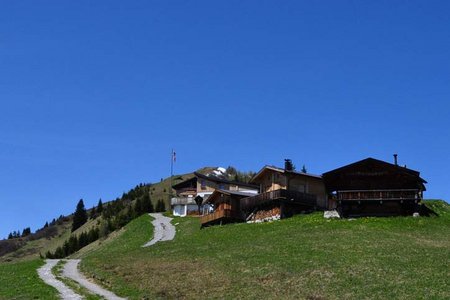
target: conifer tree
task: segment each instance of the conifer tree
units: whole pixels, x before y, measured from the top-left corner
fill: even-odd
[[[303,173],[307,173],[307,170],[305,165],[303,165],[301,171]]]
[[[87,222],[88,216],[87,218],[87,213],[82,199],[81,198],[77,205],[76,210],[74,214],[72,226],[72,232],[79,228],[80,227]]]
[[[97,213],[100,214],[103,212],[103,204],[101,199],[100,198],[97,206]]]
[[[80,249],[89,244],[88,236],[86,232],[84,232],[80,234],[78,241],[79,247]]]
[[[24,228],[22,232],[22,235],[20,236],[25,237],[31,234],[31,230],[30,227],[26,227],[28,228]]]
[[[142,204],[144,214],[145,213],[152,213],[154,210],[150,196],[148,193],[149,192],[146,192],[143,197]]]
[[[163,200],[161,199],[159,200],[158,201],[156,207],[156,212],[164,212],[165,210],[165,204]]]
[[[143,212],[143,207],[141,198],[138,198],[135,203],[134,208],[135,215],[138,216],[142,215],[144,211]]]
[[[97,217],[97,213],[96,208],[94,205],[91,210],[90,217],[91,219],[95,219]]]

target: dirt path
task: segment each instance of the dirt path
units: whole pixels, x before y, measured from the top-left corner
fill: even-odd
[[[85,277],[78,271],[78,266],[81,260],[79,259],[68,259],[66,264],[64,266],[63,272],[63,276],[71,279],[75,281],[85,288],[94,293],[103,297],[108,300],[121,300],[127,298],[122,298],[90,281]]]
[[[151,240],[147,243],[143,245],[143,247],[147,247],[153,245],[158,242],[162,241],[166,241],[173,240],[175,236],[175,231],[176,233],[175,227],[169,222],[173,219],[171,218],[163,216],[161,213],[150,213],[149,215],[153,217],[155,219],[151,222],[154,226],[154,235],[152,240]]]
[[[78,267],[81,260],[79,259],[68,259],[64,266],[62,275],[75,281],[82,286],[92,292],[103,297],[108,300],[121,300],[127,298],[122,298],[92,282],[79,272]],[[54,266],[61,260],[57,259],[47,259],[45,265],[38,269],[38,273],[41,279],[46,283],[56,288],[60,294],[61,298],[64,300],[80,300],[84,298],[77,294],[54,276],[51,271]],[[175,228],[170,222],[173,218],[166,217],[159,213],[148,214],[153,217],[154,235],[152,239],[142,247],[147,247],[153,245],[158,242],[165,241],[169,241],[174,239],[176,230]]]
[[[61,260],[57,259],[47,259],[45,265],[38,269],[38,273],[41,279],[47,284],[57,289],[60,294],[60,297],[64,300],[80,300],[84,298],[77,294],[68,287],[62,282],[56,279],[56,278],[52,273],[52,268]]]

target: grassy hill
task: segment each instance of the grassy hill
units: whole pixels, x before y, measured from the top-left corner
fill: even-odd
[[[272,298],[333,299],[347,298],[446,299],[450,298],[449,280],[450,276],[450,206],[442,201],[427,201],[427,206],[432,207],[440,216],[415,218],[409,217],[345,219],[341,220],[325,220],[320,213],[299,216],[272,223],[218,226],[200,230],[198,218],[175,218],[173,222],[177,228],[177,235],[174,241],[162,243],[149,248],[139,247],[152,236],[150,216],[142,216],[129,224],[114,238],[94,246],[83,254],[82,270],[118,294],[134,299],[159,298]]]
[[[41,260],[35,259],[35,260],[12,263],[6,263],[0,264],[0,299],[4,300],[19,299],[27,300],[30,299],[44,299],[48,300],[59,299],[57,295],[57,291],[53,288],[47,285],[39,278],[36,270],[45,263]]]
[[[10,262],[27,261],[39,258],[40,253],[44,255],[47,251],[54,252],[56,248],[63,245],[66,240],[70,237],[71,233],[72,215],[59,218],[58,222],[46,229],[49,234],[41,234],[35,238],[31,236],[24,238],[20,238],[9,240],[4,240],[0,241],[0,256],[0,263]],[[164,200],[167,209],[170,207],[169,199],[170,185],[171,181],[169,177],[156,183],[145,185],[142,187],[148,190],[154,207],[155,207],[158,200]],[[102,221],[102,216],[94,220],[90,219],[80,228],[73,233],[77,235],[99,225]],[[194,173],[186,173],[188,174],[176,175],[172,178],[172,185],[193,177]],[[202,173],[207,173],[216,168],[213,167],[205,167],[196,171]],[[130,203],[133,205],[135,200]],[[106,206],[108,202],[103,203]],[[9,247],[10,251],[6,250]]]

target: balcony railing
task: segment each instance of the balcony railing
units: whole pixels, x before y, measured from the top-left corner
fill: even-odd
[[[189,192],[194,193],[198,192],[197,191],[196,187],[186,187],[188,188],[184,188],[178,189],[176,190],[177,194],[185,193]]]
[[[196,204],[196,203],[193,197],[173,197],[171,200],[171,205],[181,205]]]
[[[259,205],[262,205],[278,199],[281,200],[287,200],[291,203],[302,204],[306,205],[315,206],[317,202],[316,199],[316,195],[294,191],[287,190],[281,189],[277,190],[263,193],[253,196],[241,199],[240,203],[241,205],[241,210],[248,210]]]
[[[337,191],[337,200],[344,201],[356,201],[365,200],[363,201],[380,200],[392,201],[401,200],[416,200],[420,199],[420,194],[418,190],[414,189],[402,189],[398,190],[357,190]]]
[[[205,215],[201,217],[201,221],[202,225],[215,221],[218,221],[222,219],[231,219],[242,220],[243,216],[241,212],[236,211],[228,209],[223,209],[225,210],[217,210],[209,214]]]

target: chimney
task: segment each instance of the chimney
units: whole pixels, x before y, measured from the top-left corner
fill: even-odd
[[[293,171],[293,167],[292,160],[290,159],[285,159],[285,171]]]
[[[392,155],[394,156],[394,163],[397,167],[398,163],[398,158],[397,160],[398,155],[396,154]]]

